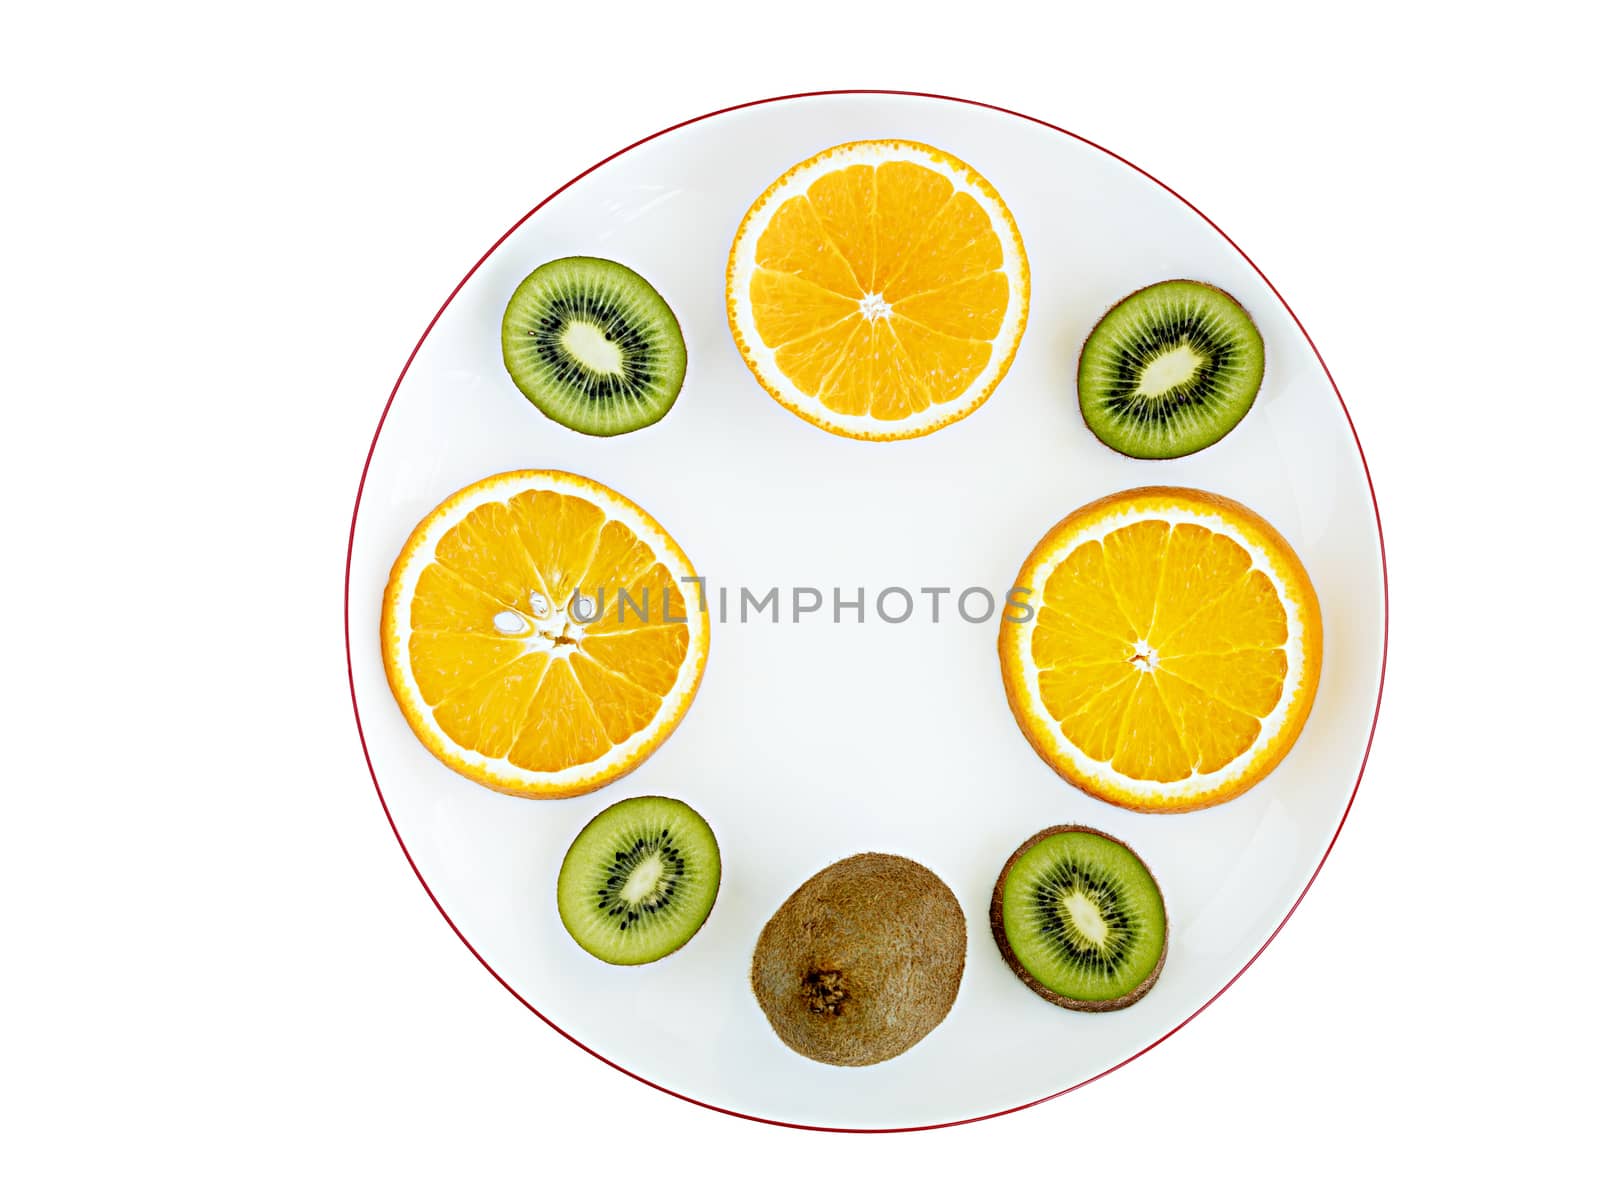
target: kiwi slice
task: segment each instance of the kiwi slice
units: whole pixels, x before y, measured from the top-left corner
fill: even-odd
[[[557,900],[560,919],[580,947],[607,963],[633,965],[655,961],[681,948],[700,929],[712,909],[720,886],[720,855],[715,836],[706,821],[686,803],[657,795],[625,799],[604,810],[584,827],[567,852],[558,877]]]
[[[1265,357],[1262,337],[1246,310],[1230,294],[1202,282],[1171,279],[1134,292],[1110,309],[1089,335],[1080,358],[1078,376],[1079,403],[1087,426],[1101,442],[1127,456],[1144,459],[1176,458],[1209,447],[1231,431],[1251,408],[1262,381]]]
[[[643,428],[661,419],[674,404],[685,375],[687,355],[679,323],[661,295],[635,271],[613,261],[589,257],[568,257],[542,264],[522,281],[509,300],[501,327],[504,362],[517,387],[541,412],[576,432],[610,437]]]
[[[759,1004],[778,1037],[793,1050],[816,1061],[839,1066],[865,1066],[897,1056],[915,1045],[942,1021],[954,1003],[964,971],[967,941],[965,920],[954,894],[938,876],[915,861],[894,855],[867,852],[837,862],[806,881],[780,907],[761,932],[752,959],[751,982]]]
[[[996,884],[990,908],[991,927],[1005,961],[1026,985],[1046,1000],[1069,1009],[1100,1012],[1125,1008],[1144,996],[1154,984],[1165,962],[1169,928],[1162,893],[1144,862],[1122,841],[1084,826],[1066,825],[1048,828],[1026,841],[1007,861]]]

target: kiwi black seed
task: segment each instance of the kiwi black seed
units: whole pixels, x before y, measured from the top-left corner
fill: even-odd
[[[633,966],[659,959],[682,947],[702,927],[712,908],[720,886],[720,854],[714,834],[703,818],[686,803],[656,795],[624,799],[601,812],[581,831],[566,854],[558,877],[557,900],[560,919],[579,946],[604,962]]]
[[[1113,449],[1137,459],[1178,458],[1208,447],[1233,430],[1253,405],[1262,381],[1265,359],[1263,338],[1246,310],[1231,295],[1209,284],[1188,280],[1169,280],[1135,291],[1108,311],[1088,337],[1079,361],[1078,392],[1083,419],[1097,438]]]
[[[681,329],[670,307],[647,281],[626,266],[601,258],[569,257],[544,263],[522,281],[508,303],[501,328],[504,362],[518,388],[541,412],[576,432],[609,437],[637,430],[659,421],[674,404],[683,383],[687,357]]]
[[[954,894],[936,874],[908,858],[869,852],[838,861],[804,883],[780,907],[761,932],[752,959],[751,982],[758,1001],[778,1037],[793,1050],[812,1059],[836,1066],[865,1066],[897,1056],[914,1046],[942,1021],[954,1003],[964,971],[967,941],[965,920]]]
[[[1066,825],[1046,829],[1026,841],[1006,862],[995,885],[990,911],[991,926],[1003,958],[1020,979],[1045,1000],[1073,1010],[1099,1012],[1125,1008],[1144,996],[1156,982],[1167,956],[1168,924],[1163,895],[1143,860],[1120,840],[1084,826]]]

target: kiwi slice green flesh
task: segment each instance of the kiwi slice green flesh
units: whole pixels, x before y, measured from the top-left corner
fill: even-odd
[[[674,404],[683,383],[687,357],[681,329],[670,307],[645,279],[620,263],[593,257],[568,257],[543,264],[524,279],[510,298],[501,326],[504,362],[515,384],[540,411],[569,428],[589,435],[612,436],[637,430],[659,421]]]
[[[1054,1004],[1080,1011],[1108,1011],[1126,1007],[1144,996],[1154,984],[1165,962],[1169,928],[1162,893],[1145,864],[1125,843],[1098,831],[1081,826],[1056,826],[1029,838],[1007,861],[996,884],[990,909],[991,926],[1004,960],[1031,989]]]
[[[703,925],[713,906],[720,886],[720,854],[714,834],[704,819],[686,803],[656,795],[626,799],[602,811],[581,831],[566,854],[558,877],[557,900],[560,919],[579,946],[596,957],[611,964],[634,965],[655,961],[684,946]]]
[[[1234,428],[1254,404],[1263,376],[1265,358],[1263,338],[1245,309],[1229,294],[1204,282],[1173,280],[1151,285],[1124,298],[1101,319],[1087,339],[1079,361],[1078,390],[1083,419],[1098,439],[1116,451],[1143,460],[1181,457],[1213,445]]]

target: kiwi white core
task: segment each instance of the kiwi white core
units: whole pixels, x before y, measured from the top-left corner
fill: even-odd
[[[665,871],[664,865],[658,855],[651,855],[636,866],[619,893],[622,900],[632,905],[640,904],[652,896],[656,890]]]
[[[1145,397],[1155,398],[1190,380],[1206,362],[1205,357],[1191,347],[1186,340],[1157,357],[1146,366],[1141,375],[1138,394]]]
[[[561,340],[564,349],[591,370],[601,374],[613,375],[622,373],[623,359],[620,347],[611,341],[599,327],[585,321],[572,321],[563,332]]]
[[[1081,935],[1096,946],[1104,946],[1108,932],[1108,927],[1097,903],[1081,891],[1075,890],[1062,897],[1061,904],[1065,914]]]

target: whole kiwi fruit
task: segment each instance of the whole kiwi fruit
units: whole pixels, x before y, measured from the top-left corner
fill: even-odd
[[[866,852],[832,864],[801,885],[770,918],[758,940],[752,961],[751,983],[761,1007],[779,1038],[794,1051],[820,1062],[840,1066],[866,1066],[895,1057],[914,1046],[945,1018],[956,998],[964,971],[967,943],[965,918],[953,893],[937,875],[909,858]]]

